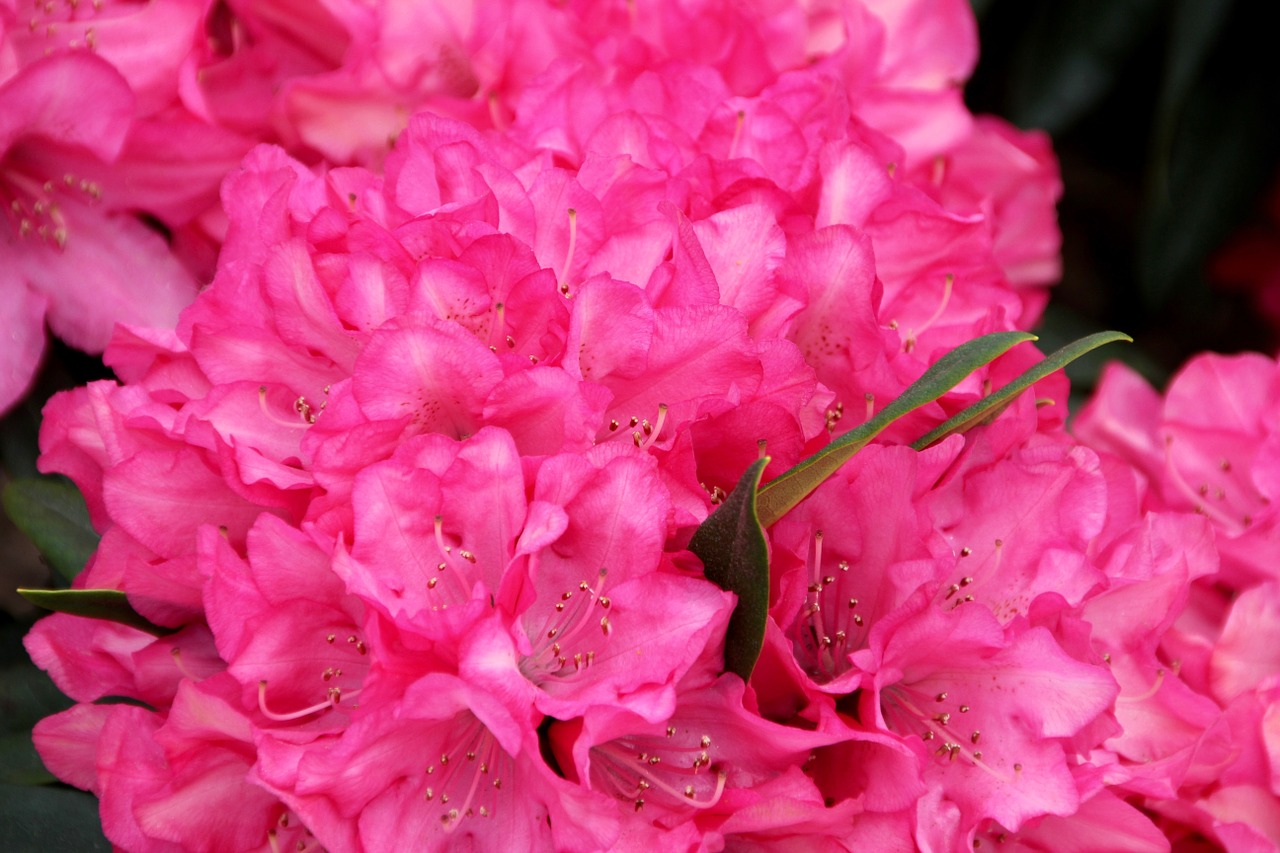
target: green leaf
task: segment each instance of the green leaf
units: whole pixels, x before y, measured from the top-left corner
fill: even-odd
[[[40,410],[46,400],[38,391],[32,391],[0,421],[0,466],[10,478],[39,476],[36,463],[39,453],[38,437],[41,420]]]
[[[761,488],[757,499],[760,524],[769,527],[807,496],[859,450],[897,419],[937,399],[977,369],[989,363],[1017,344],[1037,339],[1033,334],[1015,331],[994,333],[969,341],[944,355],[898,397],[872,418],[842,436],[834,442],[790,469]]]
[[[1192,13],[1175,19],[1171,49],[1187,50],[1186,69],[1170,64],[1166,110],[1160,113],[1147,162],[1147,207],[1143,214],[1136,258],[1141,294],[1148,308],[1175,310],[1201,328],[1211,319],[1214,302],[1205,287],[1205,263],[1250,212],[1274,171],[1280,139],[1280,124],[1274,120],[1280,108],[1280,90],[1273,75],[1259,73],[1256,57],[1267,55],[1275,42],[1266,4],[1236,4],[1230,12],[1207,0],[1185,8]],[[1203,45],[1181,47],[1191,36],[1207,39]]]
[[[1023,373],[999,390],[970,405],[910,445],[917,450],[922,450],[954,433],[963,432],[981,423],[989,422],[1001,412],[1024,390],[1087,353],[1106,344],[1120,341],[1133,342],[1129,336],[1115,331],[1106,331],[1093,334],[1064,346]]]
[[[1022,35],[1009,74],[1010,119],[1022,128],[1038,127],[1060,135],[1097,106],[1113,88],[1164,14],[1169,0],[1111,0],[1102,4],[1092,0],[1060,0],[1042,5],[1033,26]]]
[[[78,791],[54,787],[30,787],[0,784],[0,827],[4,827],[2,848],[8,853],[45,853],[49,851],[110,852],[112,847],[103,834],[100,823],[98,801],[92,795]]]
[[[756,512],[757,486],[770,458],[764,457],[751,464],[727,499],[697,528],[688,548],[702,560],[707,578],[722,588],[735,593],[738,599],[726,631],[725,668],[748,681],[762,648],[767,616],[769,592],[769,571],[767,546],[762,526]]]
[[[30,730],[0,736],[0,784],[29,785],[44,785],[58,781],[45,767],[34,746]]]
[[[1168,15],[1170,20],[1168,48],[1158,104],[1159,126],[1169,122],[1200,74],[1207,59],[1218,42],[1235,4],[1235,0],[1174,0]]]
[[[994,4],[996,0],[970,0],[970,4],[977,19],[982,20]]]
[[[28,660],[22,660],[0,668],[0,733],[29,733],[30,728],[41,719],[69,708],[74,703],[59,691],[47,674],[38,668]]]
[[[155,625],[131,607],[124,592],[106,589],[51,590],[18,589],[19,593],[30,602],[45,609],[68,614],[117,622],[157,636],[163,636],[174,633],[175,629]]]
[[[64,479],[49,477],[32,477],[12,480],[4,489],[2,499],[5,512],[18,528],[32,540],[53,569],[69,583],[81,571],[98,544],[99,537],[91,525],[85,501],[74,485]]]

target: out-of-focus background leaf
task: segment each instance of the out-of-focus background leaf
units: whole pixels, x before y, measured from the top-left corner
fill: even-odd
[[[63,585],[68,585],[83,568],[96,549],[99,538],[89,521],[88,511],[83,497],[77,488],[66,478],[36,476],[13,479],[4,486],[0,499],[5,513],[22,534],[31,540]]]
[[[12,621],[0,627],[0,784],[43,784],[55,781],[42,764],[31,743],[30,732],[35,723],[44,717],[70,707],[72,702],[57,689],[47,675],[30,662],[20,642],[24,627]]]
[[[31,741],[31,730],[37,721],[73,705],[28,657],[21,640],[41,612],[14,592],[19,587],[66,587],[83,566],[97,542],[82,499],[67,480],[40,476],[36,466],[41,407],[54,392],[110,375],[100,362],[54,343],[32,394],[0,422],[0,484],[5,512],[0,513],[0,849],[7,853],[111,850],[100,828],[97,800],[93,796],[61,784],[46,770]]]
[[[3,832],[5,853],[49,853],[54,850],[78,853],[109,852],[112,848],[100,829],[97,799],[90,794],[67,788],[55,787],[20,786],[0,784],[0,828]]]
[[[1274,3],[1254,0],[972,0],[981,22],[982,58],[967,93],[973,110],[1001,115],[1021,127],[1049,130],[1061,161],[1065,191],[1059,214],[1064,234],[1064,279],[1053,295],[1041,335],[1048,347],[1100,328],[1117,328],[1134,335],[1136,346],[1103,355],[1123,357],[1159,383],[1192,354],[1203,349],[1275,351],[1277,336],[1244,293],[1227,291],[1210,273],[1210,264],[1230,238],[1256,220],[1280,170],[1280,65],[1269,58],[1274,50]],[[1087,387],[1105,358],[1082,360],[1069,371],[1078,386]]]

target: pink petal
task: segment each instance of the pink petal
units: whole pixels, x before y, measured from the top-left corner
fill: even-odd
[[[43,357],[46,342],[44,318],[49,302],[44,295],[26,286],[22,281],[11,278],[7,271],[0,274],[0,292],[4,292],[0,304],[0,327],[5,330],[0,341],[0,415],[7,411],[22,398],[34,380],[37,369]],[[0,253],[0,266],[6,263]]]
[[[45,766],[62,780],[83,790],[97,792],[97,776],[96,759],[98,742],[109,709],[105,705],[79,704],[69,709],[41,720],[32,731],[32,738]]]
[[[64,245],[29,241],[13,257],[13,274],[46,293],[49,300],[48,322],[54,333],[75,347],[99,354],[106,346],[116,323],[149,326],[173,327],[180,311],[194,299],[197,284],[171,253],[160,236],[129,215],[109,212],[67,199],[59,207],[66,224]]]
[[[30,145],[81,146],[104,160],[114,159],[123,145],[134,110],[134,97],[126,82],[115,68],[102,59],[83,50],[56,54],[36,60],[0,85],[0,152],[6,154],[26,137],[35,137]]]

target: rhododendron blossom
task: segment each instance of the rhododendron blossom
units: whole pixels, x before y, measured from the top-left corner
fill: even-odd
[[[1117,372],[1069,435],[1066,379],[1050,374],[1005,406],[927,447],[909,444],[1039,363],[1032,346],[1009,347],[893,424],[760,534],[762,647],[753,670],[732,667],[748,590],[718,581],[699,535],[743,502],[744,471],[770,482],[871,420],[961,343],[1036,323],[1058,269],[1056,164],[1043,138],[967,113],[958,88],[977,60],[974,20],[965,2],[539,3],[202,4],[155,1],[144,10],[106,4],[101,58],[80,47],[34,59],[26,35],[0,95],[14,103],[0,176],[36,244],[13,242],[18,347],[3,350],[11,403],[36,367],[42,317],[73,343],[61,285],[34,272],[78,263],[77,206],[46,204],[49,193],[77,193],[81,168],[104,206],[74,201],[157,251],[149,271],[109,267],[124,282],[185,281],[181,298],[91,318],[116,377],[54,396],[44,412],[40,468],[75,481],[102,540],[75,587],[124,593],[131,624],[54,613],[27,635],[28,653],[77,704],[37,725],[34,741],[52,773],[98,796],[106,837],[126,850],[970,850],[983,846],[1151,850],[1192,831],[1235,845],[1274,840],[1277,658],[1250,643],[1275,632],[1277,581],[1270,552],[1273,424],[1268,395],[1211,424],[1203,411],[1275,382],[1274,364],[1260,357],[1194,364],[1165,401]],[[187,27],[154,48],[171,78],[129,49],[135,11]],[[85,79],[85,89],[35,109],[54,72]],[[174,319],[201,267],[199,247],[219,249],[204,290]],[[147,142],[185,127],[189,157]],[[166,195],[160,161],[194,177]],[[163,224],[171,244],[130,217],[138,211]]]

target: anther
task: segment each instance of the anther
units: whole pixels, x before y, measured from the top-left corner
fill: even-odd
[[[576,219],[577,215],[575,208],[569,208],[567,212],[569,219],[569,233],[566,254],[560,277],[559,289],[563,296],[569,297],[569,289],[568,280],[575,252],[577,233]]]

